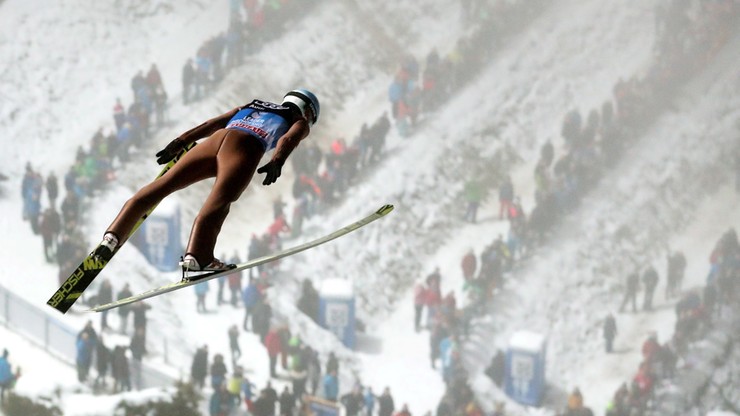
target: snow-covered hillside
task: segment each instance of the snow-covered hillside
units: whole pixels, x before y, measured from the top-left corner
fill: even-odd
[[[508,224],[498,220],[495,195],[483,204],[478,225],[461,221],[463,183],[477,174],[495,187],[501,175],[509,173],[527,211],[535,205],[533,171],[541,145],[550,139],[562,153],[561,123],[566,111],[576,108],[583,114],[612,98],[615,82],[647,72],[654,63],[657,0],[636,2],[560,0],[545,3],[489,50],[481,67],[443,100],[440,108],[425,115],[409,138],[392,129],[383,161],[363,174],[338,205],[310,219],[296,244],[347,223],[389,202],[397,209],[387,218],[341,240],[281,262],[281,276],[268,293],[277,318],[323,355],[335,350],[343,364],[342,391],[348,391],[356,380],[380,390],[389,385],[398,406],[406,402],[414,415],[434,411],[445,389],[439,372],[429,367],[429,334],[413,331],[413,283],[439,266],[444,291],[454,291],[465,305],[459,259],[471,247],[477,254],[498,235],[507,233]],[[387,89],[400,62],[409,54],[421,62],[434,47],[444,56],[478,27],[466,20],[460,2],[317,2],[271,40],[249,50],[245,64],[232,70],[207,98],[185,107],[180,100],[180,69],[202,42],[226,29],[230,2],[187,1],[83,2],[76,0],[7,0],[0,3],[0,58],[9,63],[0,72],[0,131],[7,145],[0,159],[0,173],[10,176],[0,200],[3,264],[0,283],[40,307],[56,287],[57,267],[44,261],[40,238],[21,220],[20,180],[27,160],[43,174],[63,175],[98,127],[113,129],[111,110],[116,97],[131,101],[130,77],[156,62],[171,98],[170,123],[163,127],[116,174],[118,179],[94,199],[84,225],[87,246],[95,243],[125,200],[157,172],[152,154],[182,131],[254,97],[277,101],[289,89],[303,85],[317,92],[322,102],[322,119],[310,138],[324,147],[338,136],[351,142],[361,127],[389,109]],[[474,322],[471,338],[464,343],[465,363],[481,405],[488,410],[504,396],[482,373],[496,347],[503,348],[514,330],[536,330],[548,336],[548,393],[545,406],[561,409],[565,394],[578,385],[588,404],[600,415],[618,386],[633,376],[640,360],[639,345],[652,330],[664,341],[673,331],[672,305],[658,295],[657,312],[619,316],[618,355],[604,356],[600,328],[605,313],[619,308],[624,275],[636,265],[654,264],[662,273],[666,247],[683,250],[689,257],[686,286],[703,286],[708,266],[705,260],[719,234],[739,223],[733,212],[739,201],[731,186],[729,150],[738,145],[740,39],[736,33],[689,85],[679,85],[670,109],[633,140],[618,164],[608,169],[577,210],[563,218],[544,245],[506,277],[511,282]],[[214,352],[228,352],[227,327],[241,323],[243,311],[226,306],[198,315],[192,290],[184,290],[151,300],[148,362],[174,377],[188,377],[193,351],[206,341]],[[301,280],[350,279],[356,289],[360,317],[367,327],[361,348],[351,352],[294,308]],[[271,201],[279,194],[291,202],[292,171],[288,167],[277,186],[265,188],[257,180],[233,208],[218,242],[217,253],[245,255],[251,233],[262,233],[271,219]],[[178,273],[157,273],[136,249],[126,247],[104,271],[117,290],[128,281],[135,293],[179,278]],[[260,388],[269,378],[266,354],[257,337],[250,333],[241,336],[249,376]],[[183,209],[183,240],[209,186],[205,182],[173,195]],[[50,385],[73,382],[72,370],[60,364],[50,375]],[[47,394],[54,387],[25,385],[39,374],[19,380],[19,392]],[[90,316],[73,313],[60,318],[80,328]],[[509,402],[510,414],[547,414],[547,410],[524,409]],[[35,373],[30,351],[23,371]],[[209,307],[214,302],[215,281],[209,294]]]

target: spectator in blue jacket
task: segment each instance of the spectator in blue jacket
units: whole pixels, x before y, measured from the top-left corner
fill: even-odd
[[[228,391],[226,385],[223,384],[216,387],[211,397],[209,404],[209,412],[210,416],[225,416],[231,414],[234,403],[231,396]]]
[[[205,280],[193,286],[197,297],[197,303],[196,308],[199,313],[205,313],[207,312],[205,304],[205,297],[208,291],[208,282],[209,281]]]
[[[81,382],[85,382],[87,378],[92,359],[93,344],[88,333],[83,331],[78,338],[76,346],[77,351],[76,358],[76,363],[78,375],[78,380]]]
[[[247,326],[249,318],[249,316],[253,313],[254,307],[258,301],[261,297],[261,294],[257,285],[253,277],[250,274],[248,285],[243,289],[242,296],[242,301],[245,308],[245,313],[243,323],[243,328],[246,332],[248,330]]]
[[[376,398],[371,387],[368,386],[364,395],[364,405],[366,416],[372,416],[374,408]]]
[[[2,357],[0,357],[0,401],[4,400],[6,391],[11,388],[15,380],[15,376],[12,372],[10,364],[8,360],[9,351],[5,348],[3,351]]]
[[[333,401],[337,401],[339,390],[339,383],[336,371],[332,370],[331,372],[325,375],[323,381],[324,397],[328,400]]]
[[[35,234],[39,234],[39,222],[41,210],[40,200],[43,189],[43,180],[41,176],[38,172],[34,171],[29,162],[26,166],[26,172],[22,180],[21,190],[23,199],[23,219],[30,222],[32,230]]]

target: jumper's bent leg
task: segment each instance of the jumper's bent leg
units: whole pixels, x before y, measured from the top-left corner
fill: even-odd
[[[224,221],[229,212],[230,205],[238,199],[249,184],[253,176],[264,151],[262,144],[256,138],[247,136],[240,132],[234,132],[226,136],[217,157],[217,169],[216,180],[210,193],[194,221],[186,253],[193,255],[201,265],[205,266],[213,260],[216,241]]]
[[[167,196],[176,191],[204,179],[215,176],[216,172],[216,156],[222,137],[218,137],[220,131],[189,151],[165,174],[142,188],[131,197],[124,205],[118,215],[106,230],[118,238],[120,245],[124,242],[139,219],[154,206]]]

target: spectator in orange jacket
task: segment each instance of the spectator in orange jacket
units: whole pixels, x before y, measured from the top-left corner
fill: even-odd
[[[583,398],[581,392],[577,386],[568,397],[567,402],[567,407],[569,411],[579,410],[583,408]]]

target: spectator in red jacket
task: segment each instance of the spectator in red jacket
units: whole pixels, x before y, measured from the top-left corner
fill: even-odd
[[[661,347],[657,340],[657,335],[654,333],[652,333],[647,340],[643,343],[642,350],[643,357],[646,363],[650,364],[659,356],[659,352]]]
[[[269,361],[270,373],[271,377],[276,377],[276,365],[278,356],[283,350],[282,340],[281,339],[278,328],[272,327],[268,332],[264,340],[264,344],[266,348],[269,357]]]
[[[638,371],[633,380],[636,385],[637,385],[639,394],[639,399],[641,403],[645,403],[652,392],[652,388],[654,383],[654,379],[647,362],[642,362]]]
[[[403,404],[402,409],[394,415],[397,416],[411,416],[411,414],[408,408],[408,406],[407,404]]]
[[[271,236],[272,240],[278,239],[279,235],[284,232],[290,232],[290,227],[286,220],[285,215],[281,215],[276,218],[273,222],[268,228],[268,234]]]
[[[503,220],[505,212],[508,215],[513,205],[514,193],[513,184],[510,176],[507,175],[501,185],[499,189],[499,202],[500,200],[499,218]]]

